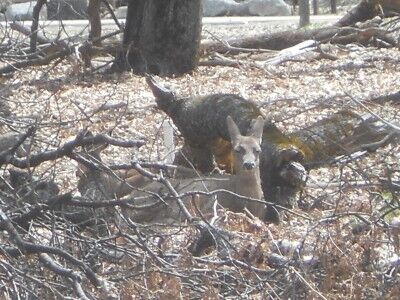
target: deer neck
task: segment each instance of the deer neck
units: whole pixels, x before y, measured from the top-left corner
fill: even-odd
[[[251,171],[245,170],[237,170],[236,174],[235,174],[233,179],[235,186],[236,193],[240,194],[240,195],[258,199],[262,199],[262,193],[260,176],[260,172],[258,167]]]

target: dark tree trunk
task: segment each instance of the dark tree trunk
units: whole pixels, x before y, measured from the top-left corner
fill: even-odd
[[[38,37],[38,33],[39,15],[41,10],[43,6],[47,1],[48,0],[40,0],[38,1],[37,1],[33,9],[33,18],[31,28],[32,36],[31,34],[30,45],[30,50],[32,53],[36,51],[36,46]]]
[[[198,59],[198,54],[201,36],[201,25],[202,17],[201,0],[131,0],[128,5],[128,10],[123,42],[123,53],[117,58],[115,67],[120,70],[131,70],[138,74],[149,73],[163,76],[178,75],[192,71],[196,66]]]
[[[337,1],[335,0],[331,0],[330,2],[331,8],[331,12],[332,14],[336,14],[337,12]]]
[[[313,13],[314,15],[318,15],[319,13],[319,7],[318,0],[313,0]]]
[[[300,27],[303,27],[309,25],[310,21],[310,9],[309,0],[300,0],[299,3],[299,7],[300,23]]]
[[[89,40],[93,41],[99,38],[100,38],[102,29],[101,25],[100,8],[101,4],[101,0],[89,0],[88,11],[88,16],[90,27],[89,36]],[[100,46],[102,42],[99,41],[95,42],[95,46]]]

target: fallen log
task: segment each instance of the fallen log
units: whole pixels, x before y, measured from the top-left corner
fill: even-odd
[[[19,32],[27,36],[30,36],[32,31],[28,27],[24,26],[21,22],[18,22],[16,21],[9,24],[10,28]],[[37,32],[37,42],[40,44],[52,43],[50,42],[52,41],[39,32]]]
[[[360,151],[367,151],[372,152],[388,144],[393,141],[396,135],[393,130],[369,114],[361,115],[348,110],[344,110],[336,113],[328,117],[314,123],[307,127],[289,135],[291,139],[296,140],[303,145],[302,149],[305,155],[304,165],[309,169],[328,164],[338,156],[347,155]]]
[[[272,33],[263,34],[247,37],[230,39],[223,43],[216,41],[206,41],[201,44],[200,49],[203,55],[212,52],[236,54],[243,48],[258,49],[282,50],[309,40],[314,40],[323,43],[341,44],[358,43],[363,45],[367,45],[374,39],[382,40],[392,46],[397,44],[395,39],[390,36],[383,30],[376,27],[363,28],[341,27],[336,27],[332,26],[330,27],[307,29],[301,29]]]

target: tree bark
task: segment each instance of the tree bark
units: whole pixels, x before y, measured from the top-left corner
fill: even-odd
[[[34,7],[33,12],[33,18],[32,22],[31,29],[32,34],[30,40],[30,50],[32,53],[36,51],[36,47],[38,36],[38,31],[37,33],[39,21],[39,15],[41,10],[43,6],[47,1],[48,0],[38,0]]]
[[[336,26],[349,26],[358,22],[362,22],[371,19],[377,15],[382,13],[386,14],[399,13],[400,11],[400,0],[362,0],[355,6],[345,15],[336,23]]]
[[[318,0],[313,0],[313,13],[314,15],[318,15],[319,13],[319,5]]]
[[[102,29],[101,24],[100,12],[101,0],[89,0],[88,11],[88,17],[90,26],[89,39],[89,40],[94,41],[92,40],[96,40],[98,41],[93,44],[96,46],[100,46],[102,42],[98,39],[100,38]]]
[[[290,140],[297,141],[305,155],[304,163],[309,168],[313,168],[328,164],[338,156],[345,155],[349,155],[358,151],[374,151],[378,148],[384,146],[393,141],[392,136],[393,130],[382,124],[370,115],[359,115],[351,111],[345,110],[336,113],[328,117],[316,122],[305,128],[288,135]]]
[[[140,74],[149,73],[163,76],[180,75],[191,71],[196,67],[198,59],[198,53],[201,36],[201,31],[202,11],[201,0],[165,0],[161,1],[157,0],[134,0],[129,2],[126,24],[123,42],[123,50],[118,57],[114,66],[118,70],[131,70],[136,73]]]
[[[358,37],[354,35],[361,31],[352,28],[324,27],[326,28],[299,29],[273,33],[262,34],[240,38],[229,39],[227,42],[231,48],[230,50],[224,43],[214,41],[202,43],[201,48],[201,52],[213,52],[224,53],[229,52],[232,54],[236,53],[241,51],[233,48],[265,49],[276,50],[282,50],[296,45],[306,40],[327,41],[334,43],[346,44],[348,42],[361,42],[355,39]]]
[[[337,1],[335,0],[331,0],[330,3],[331,8],[331,12],[332,14],[336,14],[337,12]]]
[[[300,25],[298,26],[302,27],[306,26],[310,24],[310,9],[309,0],[300,0],[299,3],[299,9],[300,21]]]

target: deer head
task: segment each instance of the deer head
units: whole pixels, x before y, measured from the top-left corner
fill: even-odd
[[[234,151],[235,173],[239,174],[243,172],[258,169],[259,165],[259,158],[261,151],[261,144],[264,121],[263,117],[259,116],[254,123],[250,130],[248,135],[244,136],[241,134],[239,128],[233,120],[231,116],[228,116],[226,120],[229,133],[231,141],[232,147]]]

